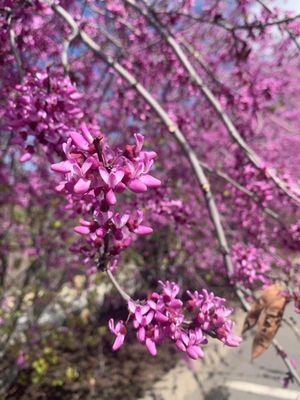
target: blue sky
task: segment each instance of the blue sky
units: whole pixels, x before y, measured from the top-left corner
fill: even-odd
[[[275,6],[279,8],[299,12],[300,14],[300,0],[274,0],[273,4],[272,2],[273,7]],[[269,1],[266,1],[266,5],[268,2]]]

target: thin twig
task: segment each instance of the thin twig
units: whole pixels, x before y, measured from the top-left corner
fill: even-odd
[[[283,318],[282,320],[293,332],[297,338],[298,339],[300,340],[300,333],[299,329],[295,326],[295,323],[294,323],[288,319],[287,318]]]
[[[280,217],[275,211],[270,208],[266,207],[263,207],[260,201],[256,196],[255,193],[252,192],[243,186],[238,182],[222,171],[218,170],[216,170],[207,165],[205,162],[199,161],[199,162],[204,169],[213,174],[232,185],[234,187],[251,198],[253,201],[261,207],[264,213],[265,213],[274,219],[282,225],[285,226],[284,222],[282,221]]]
[[[18,72],[19,77],[19,81],[22,82],[24,74],[21,57],[17,47],[16,41],[16,37],[15,32],[12,26],[12,15],[9,15],[7,21],[8,21],[9,31],[9,36],[11,48],[15,58]]]
[[[63,48],[61,56],[62,64],[66,75],[69,75],[70,70],[70,66],[68,60],[68,51],[71,44],[73,40],[77,37],[78,33],[78,30],[77,25],[76,27],[72,27],[72,31],[71,32],[63,42]]]
[[[106,273],[107,275],[110,280],[123,299],[127,302],[132,298],[121,288],[121,287],[114,277],[112,273],[108,268],[106,271]]]

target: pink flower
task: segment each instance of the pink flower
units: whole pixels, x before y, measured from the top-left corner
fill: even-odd
[[[176,345],[178,348],[180,350],[187,353],[188,356],[193,359],[203,358],[204,354],[202,350],[199,346],[201,345],[199,344],[206,344],[208,340],[204,337],[202,332],[200,328],[195,328],[195,330],[189,330],[187,333],[183,331],[181,332],[179,337],[176,342]]]
[[[115,320],[111,319],[109,321],[109,328],[112,333],[116,335],[116,338],[113,345],[112,349],[115,351],[121,347],[123,345],[126,333],[126,328],[123,321],[121,320],[117,322],[116,326],[114,325],[114,321]]]
[[[101,177],[106,185],[105,186],[105,198],[107,202],[109,205],[113,205],[117,202],[114,190],[118,190],[118,188],[122,190],[125,186],[120,184],[124,176],[124,171],[122,170],[116,170],[109,172],[103,167],[99,167],[99,172]]]

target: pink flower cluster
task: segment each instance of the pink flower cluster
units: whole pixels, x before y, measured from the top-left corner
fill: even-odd
[[[89,129],[86,124],[82,123],[78,130],[69,132],[69,139],[63,145],[65,160],[51,165],[52,170],[63,175],[63,179],[57,186],[57,191],[66,193],[72,208],[77,204],[81,209],[81,213],[87,214],[90,218],[81,218],[79,225],[75,227],[75,232],[81,235],[87,236],[88,242],[92,243],[94,247],[99,248],[105,243],[110,243],[109,249],[105,248],[106,256],[115,256],[130,245],[133,234],[144,235],[152,233],[152,228],[143,224],[143,212],[139,210],[120,212],[118,208],[117,195],[127,190],[136,194],[146,192],[148,188],[155,188],[160,186],[161,182],[149,174],[157,153],[149,151],[142,151],[144,140],[143,135],[135,134],[135,145],[126,145],[124,151],[119,150],[113,151],[111,147],[106,144],[104,138],[99,132]]]
[[[270,270],[270,264],[267,260],[266,257],[260,250],[253,246],[249,245],[248,246],[237,243],[238,244],[233,245],[231,250],[234,267],[234,274],[232,278],[233,283],[242,283],[246,287],[257,287],[255,286],[268,283],[268,279],[267,275]]]
[[[83,114],[81,109],[78,105],[78,101],[83,97],[72,84],[69,79],[53,73],[50,75],[44,72],[28,73],[24,78],[22,84],[16,85],[12,94],[11,98],[9,98],[4,120],[5,129],[14,133],[11,144],[20,146],[21,150],[21,162],[28,161],[37,151],[40,145],[51,160],[54,154],[60,151],[62,142],[67,138],[70,127],[75,127],[82,120]]]
[[[216,296],[212,293],[208,293],[204,288],[201,292],[187,292],[190,299],[185,302],[177,298],[180,288],[175,282],[160,282],[162,290],[160,294],[155,292],[150,295],[146,301],[140,302],[129,300],[128,304],[129,314],[126,323],[121,320],[115,324],[113,318],[109,322],[110,331],[116,335],[116,338],[113,345],[113,351],[121,347],[124,341],[127,329],[126,326],[131,322],[136,332],[138,341],[146,346],[151,355],[155,356],[157,352],[156,346],[161,344],[168,339],[175,343],[177,349],[184,353],[189,357],[193,359],[203,358],[204,354],[201,346],[207,343],[207,336],[211,336],[218,339],[228,346],[238,346],[242,340],[237,336],[233,335],[232,331],[234,324],[228,317],[232,313],[232,309],[225,307],[225,299]]]

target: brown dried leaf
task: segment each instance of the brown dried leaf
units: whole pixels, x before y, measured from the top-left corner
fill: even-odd
[[[280,326],[283,315],[286,302],[286,298],[282,295],[280,286],[276,284],[267,288],[261,295],[260,302],[263,308],[258,319],[257,328],[253,343],[252,350],[252,359],[256,358],[262,354],[270,345]]]
[[[255,300],[252,304],[250,309],[247,315],[243,325],[242,334],[243,334],[250,329],[252,329],[256,324],[260,314],[263,308],[262,302],[260,301]]]
[[[263,302],[264,306],[264,307],[271,303],[280,297],[282,297],[281,294],[282,289],[280,285],[278,284],[273,284],[266,288],[262,293],[260,299]]]

